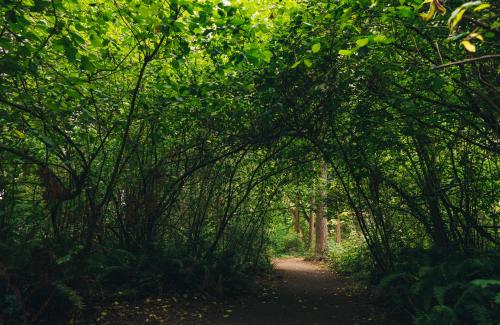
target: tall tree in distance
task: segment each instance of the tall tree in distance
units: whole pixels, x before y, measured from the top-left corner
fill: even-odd
[[[326,258],[328,250],[328,226],[326,216],[326,206],[325,202],[326,196],[326,186],[328,178],[327,169],[327,164],[322,162],[320,169],[319,195],[319,199],[317,203],[316,224],[316,256],[318,259],[322,259]]]
[[[294,229],[297,234],[302,237],[302,231],[300,225],[300,193],[297,191],[295,199],[295,202],[293,210],[293,223]]]
[[[309,230],[308,247],[311,251],[314,247],[315,225],[314,204],[315,204],[314,200],[314,196],[311,196],[310,200],[309,215]]]

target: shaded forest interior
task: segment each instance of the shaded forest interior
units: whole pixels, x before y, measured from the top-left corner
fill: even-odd
[[[298,255],[323,262],[369,289],[396,323],[437,324],[500,324],[500,219],[499,173],[500,11],[495,1],[423,0],[259,0],[66,0],[0,0],[0,324],[64,324],[87,319],[94,307],[116,301],[132,301],[187,291],[221,299],[250,292],[271,269],[272,256]]]

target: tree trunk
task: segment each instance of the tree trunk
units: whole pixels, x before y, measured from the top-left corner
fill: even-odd
[[[301,234],[300,221],[300,197],[299,193],[297,193],[295,203],[295,205],[292,212],[293,220],[293,225],[295,232],[299,235]]]
[[[445,223],[441,215],[440,206],[440,200],[442,189],[437,172],[436,161],[436,154],[432,150],[428,150],[428,144],[430,140],[425,141],[420,137],[416,137],[415,140],[417,156],[418,156],[423,176],[422,183],[422,195],[426,202],[429,211],[430,221],[432,225],[432,236],[435,244],[440,247],[448,247],[449,241]]]
[[[311,197],[310,202],[309,221],[309,229],[308,248],[311,249],[312,249],[314,244],[315,228],[314,211],[314,199],[315,198]]]
[[[327,166],[325,162],[321,166],[319,193],[319,201],[317,206],[316,237],[316,256],[318,259],[322,259],[326,258],[328,251],[328,229],[327,220],[325,216],[325,201],[326,195],[327,173]]]

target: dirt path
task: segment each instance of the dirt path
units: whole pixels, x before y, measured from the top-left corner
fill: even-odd
[[[158,299],[149,298],[133,304],[116,303],[103,309],[93,324],[164,324],[261,325],[316,325],[330,324],[334,325],[353,324],[384,324],[378,309],[371,305],[365,293],[355,289],[349,280],[336,275],[317,263],[305,261],[301,258],[287,258],[273,260],[278,277],[271,285],[252,295],[244,296],[233,301],[218,302],[206,298],[188,294]]]
[[[274,259],[275,267],[282,279],[276,288],[263,297],[255,297],[245,302],[241,309],[235,311],[231,318],[220,324],[283,324],[287,325],[296,324],[372,324],[379,323],[374,319],[380,319],[374,307],[370,305],[367,297],[360,293],[356,293],[348,281],[335,275],[318,264],[305,261],[301,258]]]

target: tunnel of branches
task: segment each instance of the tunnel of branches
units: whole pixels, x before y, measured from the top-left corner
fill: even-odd
[[[268,262],[273,226],[296,212],[304,222],[298,232],[313,245],[305,225],[313,218],[326,223],[343,212],[365,239],[375,271],[384,275],[396,271],[401,256],[417,249],[470,254],[499,248],[498,145],[498,26],[498,11],[493,5],[474,12],[470,6],[449,26],[449,13],[462,3],[449,0],[447,16],[440,15],[436,0],[431,2],[431,17],[422,1],[388,1],[387,6],[368,1],[336,1],[231,2],[191,1],[67,1],[2,1],[0,35],[0,279],[0,289],[20,299],[28,290],[22,289],[22,281],[43,282],[57,275],[68,287],[77,288],[80,280],[100,271],[116,276],[117,265],[146,269],[152,275],[168,272],[168,278],[210,287],[256,271]],[[469,35],[464,44],[450,35]]]

